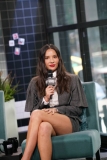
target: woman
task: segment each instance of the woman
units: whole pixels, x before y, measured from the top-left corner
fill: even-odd
[[[37,71],[37,76],[32,79],[29,85],[27,92],[27,98],[26,102],[25,111],[31,112],[31,115],[28,129],[26,147],[23,155],[22,160],[30,160],[31,157],[35,147],[38,145],[39,152],[40,154],[41,160],[51,160],[52,153],[52,149],[51,136],[55,136],[59,135],[68,134],[74,132],[79,131],[80,120],[79,117],[81,115],[83,107],[87,107],[87,104],[83,89],[79,79],[78,76],[68,73],[65,68],[59,51],[57,47],[51,44],[47,44],[41,48],[40,51],[38,60]],[[47,80],[49,80],[48,76],[49,70],[51,70],[56,81],[54,86],[50,84],[47,85]]]

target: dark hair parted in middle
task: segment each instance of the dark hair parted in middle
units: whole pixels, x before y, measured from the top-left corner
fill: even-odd
[[[57,47],[52,44],[47,44],[45,45],[40,49],[38,57],[37,71],[36,86],[38,90],[38,92],[40,96],[44,96],[45,94],[46,82],[45,84],[48,73],[48,71],[45,65],[45,54],[48,49],[53,49],[56,53],[59,59],[59,62],[57,70],[57,85],[59,89],[60,93],[63,93],[64,91],[69,92],[69,88],[70,76],[68,72],[66,70],[63,63],[60,52]]]

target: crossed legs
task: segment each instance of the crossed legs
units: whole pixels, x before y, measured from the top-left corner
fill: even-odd
[[[29,124],[28,129],[26,145],[25,150],[23,156],[21,160],[30,160],[31,157],[35,147],[38,142],[38,147],[41,159],[42,160],[51,160],[52,150],[51,136],[67,134],[72,132],[72,125],[70,120],[67,116],[56,113],[54,115],[50,114],[47,113],[42,110],[34,110],[31,115]]]

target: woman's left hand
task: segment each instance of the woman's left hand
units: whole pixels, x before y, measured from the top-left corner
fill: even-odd
[[[56,113],[58,113],[58,109],[56,108],[49,108],[47,109],[41,109],[44,111],[48,113],[48,114],[52,114],[52,115]]]

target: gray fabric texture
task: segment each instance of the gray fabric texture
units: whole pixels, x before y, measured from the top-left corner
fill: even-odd
[[[88,107],[86,97],[84,93],[84,91],[79,78],[77,75],[71,74],[71,80],[70,89],[70,93],[65,92],[62,94],[61,95],[58,91],[58,97],[59,105],[57,106],[53,106],[57,108],[60,114],[63,114],[69,117],[70,118],[72,123],[75,124],[77,120],[80,121],[80,116],[82,113],[82,107]],[[27,91],[27,96],[26,100],[25,111],[30,112],[31,112],[36,109],[42,109],[47,107],[42,103],[42,101],[43,97],[39,97],[37,92],[36,85],[36,77],[34,77],[30,82]],[[77,121],[77,128],[74,128],[75,131],[79,130],[79,124]],[[72,122],[74,121],[75,123]],[[74,124],[73,126],[75,126]]]

